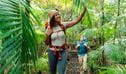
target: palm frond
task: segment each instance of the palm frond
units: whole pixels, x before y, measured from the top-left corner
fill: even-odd
[[[99,73],[102,74],[108,74],[113,73],[111,74],[116,74],[120,73],[121,74],[125,74],[126,72],[126,66],[125,68],[126,65],[116,64],[118,65],[106,67],[99,67]]]
[[[35,65],[35,60],[37,59],[37,55],[36,38],[34,33],[33,24],[32,20],[30,19],[31,15],[32,17],[36,23],[41,24],[37,18],[36,17],[31,10],[31,8],[27,2],[26,0],[1,0],[0,3],[0,12],[1,10],[0,17],[0,74],[3,73],[15,74],[19,73],[19,74],[23,72],[24,69],[27,69],[24,71],[27,71],[29,73],[28,71],[30,71],[30,67],[29,64],[33,62]]]
[[[84,20],[81,20],[84,22],[82,23],[88,26],[86,27],[92,28],[92,21],[89,10],[88,9],[88,5],[87,7],[88,2],[89,1],[85,0],[85,5],[87,9],[86,14]],[[76,7],[74,8],[76,12],[76,10],[77,10],[79,14],[81,12],[83,7],[82,0],[74,0],[73,2],[74,6],[72,7]]]
[[[12,70],[14,74],[16,72],[14,71],[13,70],[17,68],[20,69],[21,69],[21,65],[17,65],[17,64],[21,64],[20,58],[21,54],[22,36],[21,37],[22,33],[21,17],[20,13],[19,2],[18,0],[14,1],[10,0],[1,0],[0,3],[0,12],[1,10],[0,17],[0,28],[1,26],[0,31],[2,32],[0,38],[1,41],[2,39],[2,44],[0,46],[2,46],[2,49],[0,49],[1,50],[0,54],[0,58],[3,58],[0,60],[1,70],[0,68],[0,73],[4,73],[5,72],[9,73],[11,71],[8,71],[12,68],[13,68]],[[3,8],[4,7],[6,8]],[[19,72],[20,74],[20,71]]]

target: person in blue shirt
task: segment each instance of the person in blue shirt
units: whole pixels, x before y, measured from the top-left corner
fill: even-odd
[[[87,45],[88,43],[88,39],[86,37],[82,36],[81,35],[80,41],[77,42],[76,48],[78,51],[78,57],[79,63],[81,66],[80,70],[81,70],[80,74],[84,73],[82,72],[85,71],[87,70],[87,50],[91,48]]]

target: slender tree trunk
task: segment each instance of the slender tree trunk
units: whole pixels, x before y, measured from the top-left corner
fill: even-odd
[[[102,4],[101,8],[102,7],[101,9],[102,13],[101,22],[101,26],[105,25],[104,24],[104,0],[100,0],[103,2],[101,2]],[[102,27],[101,29],[102,33],[101,31],[101,35],[102,39],[101,37],[102,42],[101,40],[102,45],[104,45],[104,31]]]
[[[119,19],[116,19],[115,29],[114,40],[115,40],[118,34],[117,32],[118,20]],[[118,8],[117,17],[120,15],[120,0],[118,0]]]
[[[101,7],[102,15],[101,20],[101,24],[103,27],[104,23],[104,0],[101,0],[101,4],[102,2]]]
[[[104,0],[100,0],[100,7],[101,13],[100,20],[101,18],[100,23],[99,30],[100,28],[99,37],[99,43],[100,45],[104,45],[104,32],[103,28],[100,27],[104,25]]]
[[[101,21],[101,26],[105,25],[104,24],[104,0],[101,0],[101,14],[102,12]],[[100,36],[101,42],[100,40],[101,45],[104,45],[104,31],[102,27],[101,30]],[[106,65],[106,59],[104,53],[104,49],[102,52],[102,58],[101,62],[102,60],[102,65]]]

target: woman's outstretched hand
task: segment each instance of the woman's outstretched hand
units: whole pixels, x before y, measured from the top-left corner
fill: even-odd
[[[67,28],[71,27],[80,22],[85,14],[86,10],[86,7],[85,2],[86,1],[82,0],[82,4],[84,9],[83,10],[80,16],[79,16],[75,19],[71,21],[65,23],[67,23],[66,29]]]
[[[71,27],[80,22],[85,14],[86,10],[86,6],[84,5],[83,4],[84,8],[80,16],[79,16],[75,19],[73,21],[67,22],[67,24],[66,28],[67,28]]]
[[[85,0],[82,0],[82,4],[85,11],[86,9]]]
[[[85,0],[82,0],[82,4],[84,5],[85,4]]]

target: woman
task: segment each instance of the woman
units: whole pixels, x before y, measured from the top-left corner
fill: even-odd
[[[66,50],[66,42],[65,31],[66,29],[71,27],[80,22],[86,11],[86,7],[84,5],[83,11],[80,16],[75,19],[75,20],[68,22],[63,22],[61,21],[61,17],[58,11],[54,10],[51,10],[49,13],[49,22],[46,23],[46,35],[47,35],[45,43],[50,47],[48,52],[49,64],[50,69],[51,73],[52,74],[56,74],[56,70],[58,66],[58,70],[59,74],[64,74],[66,66],[67,61]]]

